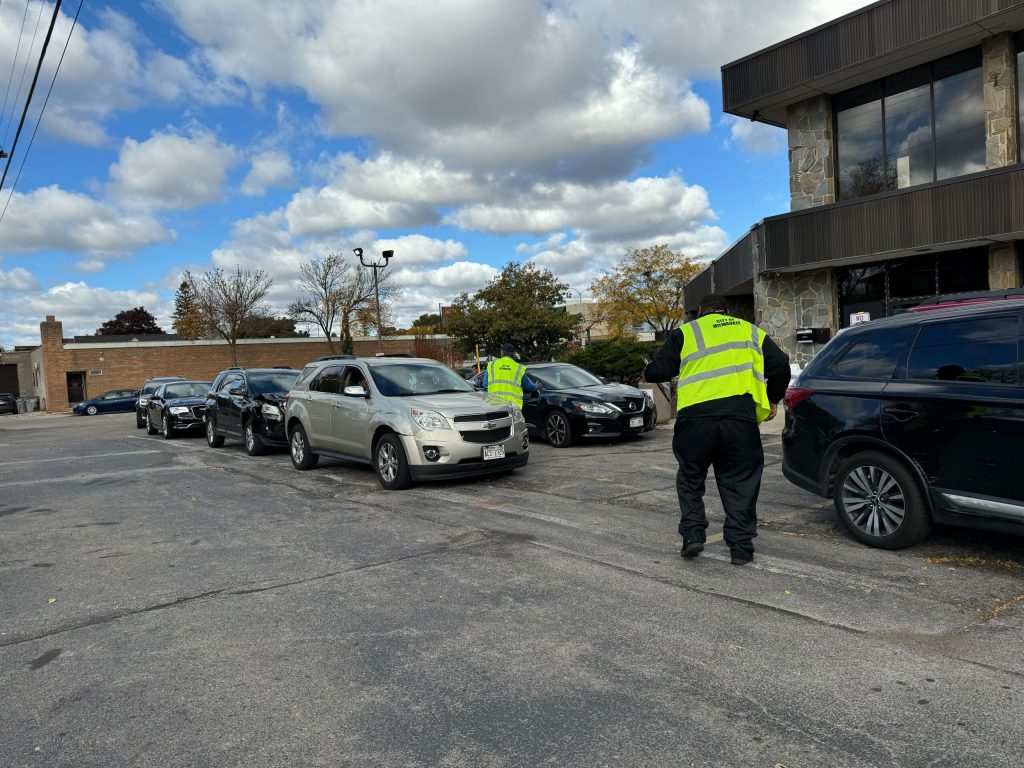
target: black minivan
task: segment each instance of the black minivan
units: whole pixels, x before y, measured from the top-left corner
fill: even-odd
[[[912,545],[926,538],[933,522],[1024,535],[1024,379],[1022,375],[1024,300],[905,314],[856,326],[835,337],[811,362],[785,396],[783,473],[792,483],[826,498],[832,496],[838,516],[857,539],[871,546],[894,549]]]

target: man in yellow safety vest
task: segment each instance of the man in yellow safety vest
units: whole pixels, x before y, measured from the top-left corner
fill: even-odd
[[[756,507],[764,461],[758,423],[773,419],[790,380],[789,357],[757,326],[726,314],[724,297],[713,294],[701,299],[698,318],[674,330],[645,370],[644,379],[652,383],[668,381],[678,375],[677,410],[672,449],[678,462],[677,489],[681,513],[679,531],[684,540],[681,556],[696,557],[704,548],[708,524],[703,499],[708,468],[714,465],[715,477],[726,518],[723,533],[734,565],[745,565],[753,559],[753,540],[756,536]]]
[[[523,405],[524,391],[537,391],[537,385],[525,373],[525,367],[514,359],[515,349],[511,343],[503,343],[500,348],[501,357],[488,363],[486,371],[482,380],[482,385],[489,394],[495,395],[515,405],[521,409]]]

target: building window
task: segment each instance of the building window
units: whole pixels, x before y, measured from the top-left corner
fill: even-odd
[[[974,48],[839,94],[834,97],[839,193],[840,199],[849,199],[976,172],[985,169],[985,120],[980,48]]]

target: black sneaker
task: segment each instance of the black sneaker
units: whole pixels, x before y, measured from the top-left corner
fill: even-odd
[[[736,551],[731,551],[731,564],[741,566],[745,565],[753,561],[754,556],[752,552]]]
[[[681,551],[681,557],[686,558],[692,558],[697,556],[704,548],[704,542],[695,540],[684,540],[684,544]]]

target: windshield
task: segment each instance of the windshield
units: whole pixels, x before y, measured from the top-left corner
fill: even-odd
[[[397,364],[374,366],[370,368],[371,375],[379,391],[386,396],[430,395],[445,392],[474,392],[473,388],[453,371],[439,364],[421,363],[403,363]]]
[[[204,382],[196,381],[194,382],[184,382],[169,384],[165,385],[164,394],[165,399],[170,399],[194,397],[205,397],[209,391],[211,386],[211,382]]]
[[[153,394],[158,388],[167,382],[165,381],[151,381],[144,384],[140,394],[147,395]]]
[[[274,373],[253,374],[249,376],[249,391],[254,395],[287,392],[295,385],[298,377],[298,372],[291,370]]]
[[[598,378],[584,370],[572,365],[559,365],[540,368],[528,368],[527,373],[530,378],[540,382],[545,389],[556,390],[593,386],[603,384]]]

